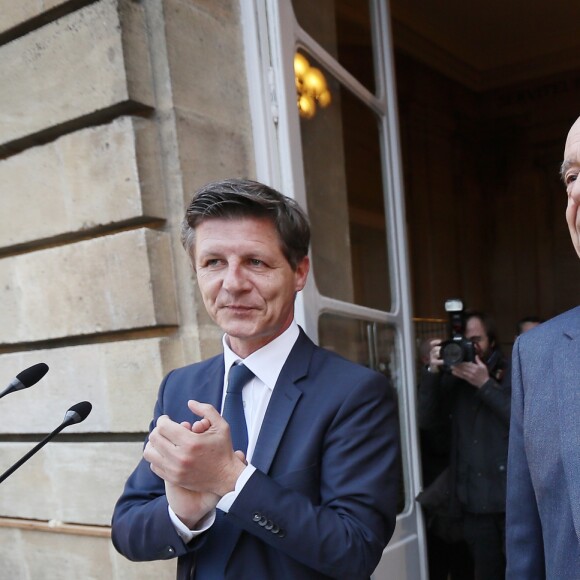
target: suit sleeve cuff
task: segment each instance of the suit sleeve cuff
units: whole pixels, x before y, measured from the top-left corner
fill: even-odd
[[[253,473],[255,472],[256,468],[250,464],[248,464],[237,479],[234,491],[227,493],[221,498],[216,507],[221,510],[227,513]]]
[[[216,514],[214,509],[198,522],[195,530],[190,530],[177,516],[168,504],[168,513],[178,535],[183,540],[186,545],[188,543],[197,536],[206,531],[214,524]]]

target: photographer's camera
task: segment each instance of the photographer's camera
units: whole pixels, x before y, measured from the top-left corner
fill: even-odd
[[[440,350],[440,357],[443,361],[443,366],[444,370],[448,370],[455,365],[464,362],[475,362],[476,350],[473,342],[464,337],[464,311],[463,302],[459,299],[450,299],[445,302],[445,309],[449,315],[450,333],[451,337],[449,340],[442,342]]]

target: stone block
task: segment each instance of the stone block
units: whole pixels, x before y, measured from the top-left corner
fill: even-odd
[[[79,434],[77,442],[60,442],[57,437],[42,448],[3,482],[0,497],[0,517],[19,518],[106,526],[110,524],[113,508],[122,491],[125,481],[142,456],[142,443],[95,442],[83,441]],[[34,447],[35,443],[15,443],[1,442],[0,455],[2,463],[2,473]],[[72,426],[66,430],[70,435],[75,431],[76,426]],[[39,435],[38,442],[44,437]]]
[[[143,228],[6,258],[0,260],[0,342],[12,344],[172,325],[177,325],[176,299],[169,235]]]
[[[3,527],[0,519],[0,560],[2,564],[1,577],[6,580],[97,580],[174,580],[176,572],[176,560],[137,563],[128,561],[116,552],[109,538],[81,534],[77,535],[31,530],[24,528]]]
[[[2,4],[0,11],[0,34],[1,34],[12,28],[25,22],[30,19],[41,15],[48,10],[66,4],[67,0],[20,0],[16,2],[5,0]]]
[[[154,100],[143,6],[130,0],[101,0],[39,28],[0,47],[0,76],[2,83],[0,94],[0,123],[2,130],[0,145],[20,139],[121,103],[132,101],[153,107]]]
[[[180,340],[167,338],[150,338],[12,353],[0,355],[0,383],[2,387],[21,371],[39,362],[45,362],[49,367],[49,372],[35,386],[6,396],[2,401],[2,419],[1,430],[2,434],[49,433],[61,423],[68,408],[85,399],[93,404],[92,412],[85,421],[75,426],[75,432],[99,433],[104,432],[142,433],[147,430],[152,417],[158,389],[162,379],[169,371],[185,364]]]
[[[43,146],[34,147],[0,161],[0,198],[3,202],[0,217],[0,248],[80,232],[129,221],[165,218],[164,197],[161,179],[160,157],[155,124],[144,119],[123,117],[108,124],[71,133]],[[14,219],[21,214],[26,207],[26,220]]]
[[[232,10],[232,2],[195,2],[185,3],[178,0],[165,0],[164,5],[166,28],[167,48],[175,107],[191,110],[199,115],[211,117],[227,125],[250,129],[250,122],[242,30],[237,8]]]
[[[232,177],[251,177],[255,170],[253,153],[251,132],[245,130],[243,126],[225,124],[218,120],[208,117],[201,117],[179,108],[176,113],[177,133],[184,191],[185,195],[184,204],[188,205],[195,190],[207,182]]]

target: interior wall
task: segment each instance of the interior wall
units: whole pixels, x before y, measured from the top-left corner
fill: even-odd
[[[564,215],[566,198],[558,173],[567,131],[578,115],[580,75],[545,79],[488,93],[475,93],[403,54],[396,53],[400,125],[414,317],[445,317],[444,300],[456,296],[463,298],[468,308],[486,310],[496,319],[502,344],[508,352],[514,338],[516,321],[523,316],[534,315],[548,318],[577,304],[580,270],[569,237]]]

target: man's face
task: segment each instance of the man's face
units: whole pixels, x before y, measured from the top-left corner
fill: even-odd
[[[309,269],[309,260],[306,256],[294,271],[282,252],[279,236],[274,225],[270,220],[262,218],[246,218],[234,219],[210,218],[200,223],[196,228],[196,238],[193,260],[199,285],[206,309],[212,318],[228,336],[230,346],[235,353],[244,358],[271,341],[287,329],[293,319],[295,294],[304,287]]]
[[[572,127],[568,135],[565,147],[563,169],[562,175],[566,188],[568,199],[566,214],[566,218],[573,244],[578,256],[580,256],[580,180],[577,179],[580,172],[580,119],[578,119]]]
[[[466,321],[465,336],[466,338],[474,343],[477,355],[483,360],[487,358],[490,352],[490,342],[485,328],[481,320],[477,317],[471,317]]]

